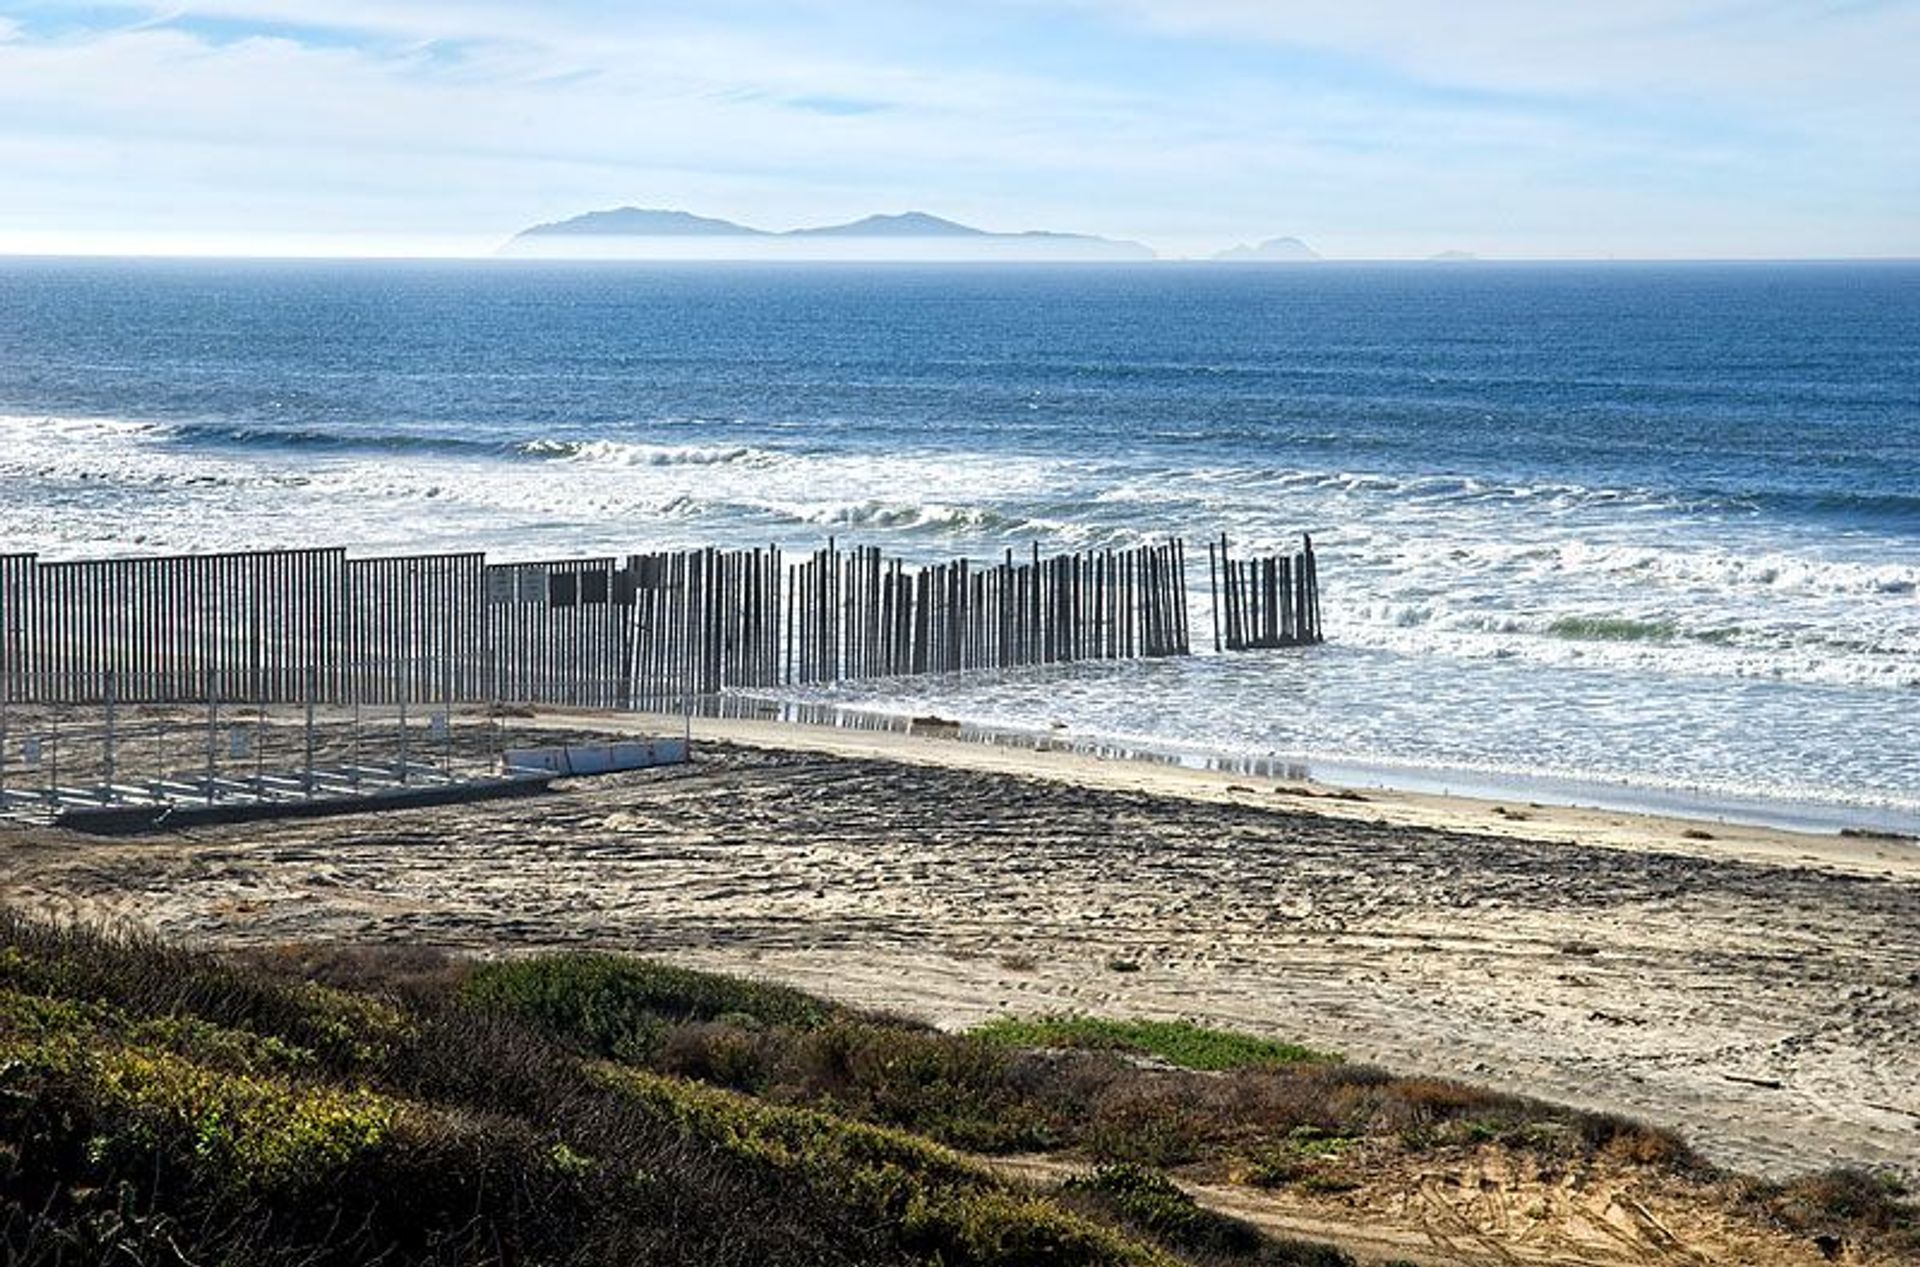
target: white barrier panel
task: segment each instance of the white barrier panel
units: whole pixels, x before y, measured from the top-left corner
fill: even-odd
[[[686,762],[689,758],[688,741],[683,738],[664,738],[644,741],[626,741],[600,745],[568,745],[547,747],[507,749],[503,755],[504,766],[509,772],[538,771],[561,776],[582,776],[630,771]]]

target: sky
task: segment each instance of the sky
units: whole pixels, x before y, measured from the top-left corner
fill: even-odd
[[[1607,3],[1224,0],[539,0],[190,0],[168,4],[0,0],[0,253],[487,254],[520,227],[615,205],[676,208],[777,229],[917,208],[995,230],[1062,229],[1139,240],[1175,257],[1288,234],[1335,258],[1413,258],[1450,250],[1514,258],[1920,256],[1920,0],[1611,0]]]

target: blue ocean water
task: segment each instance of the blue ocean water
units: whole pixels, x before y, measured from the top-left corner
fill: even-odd
[[[508,558],[711,542],[813,546],[829,533],[925,558],[1228,531],[1245,550],[1273,548],[1310,529],[1321,550],[1330,645],[1319,649],[848,688],[795,698],[885,712],[934,711],[999,727],[1190,756],[1285,759],[1349,778],[1837,824],[1920,826],[1920,266],[1907,264],[898,266],[0,260],[0,546],[58,556],[348,542],[365,551],[482,546]]]

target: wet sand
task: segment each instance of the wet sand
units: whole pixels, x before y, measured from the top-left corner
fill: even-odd
[[[336,938],[418,941],[491,953],[552,946],[602,946],[789,981],[846,999],[961,1026],[1000,1012],[1088,1011],[1188,1018],[1303,1040],[1399,1070],[1456,1077],[1676,1127],[1719,1163],[1777,1175],[1846,1162],[1920,1168],[1920,845],[1396,793],[1351,793],[1171,767],[889,734],[716,721],[695,723],[701,755],[691,767],[567,783],[546,798],[103,841],[42,829],[0,827],[0,900],[67,916],[133,918],[170,934],[227,944]],[[632,729],[633,719],[550,716],[528,726]]]

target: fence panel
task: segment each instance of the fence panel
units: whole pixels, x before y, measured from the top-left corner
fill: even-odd
[[[279,703],[305,697],[311,674],[329,672],[338,657],[342,548],[43,563],[33,567],[23,656],[46,699],[76,703],[97,702],[112,692],[125,702],[157,702],[198,696],[208,675],[218,675],[247,698]]]
[[[493,670],[487,653],[484,596],[488,570],[482,553],[474,552],[349,560],[346,565],[338,647],[331,696],[373,704],[484,699]]]

